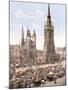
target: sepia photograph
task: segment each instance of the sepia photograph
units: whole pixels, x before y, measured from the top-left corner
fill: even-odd
[[[17,1],[13,1],[11,0],[9,3],[9,87],[10,89],[25,88],[44,87],[63,86],[67,85],[66,84],[66,4],[49,3],[33,2]]]

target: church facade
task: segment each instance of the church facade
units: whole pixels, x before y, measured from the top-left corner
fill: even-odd
[[[37,54],[36,45],[36,34],[34,29],[33,35],[31,35],[30,31],[27,27],[27,31],[26,42],[24,39],[24,33],[22,28],[22,35],[20,49],[20,59],[22,63],[22,66],[29,66],[37,64],[36,63]]]

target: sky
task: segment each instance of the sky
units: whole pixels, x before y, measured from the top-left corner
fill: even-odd
[[[10,44],[19,44],[21,42],[21,38],[22,28],[23,27],[25,39],[26,39],[27,27],[28,27],[32,35],[33,33],[34,29],[35,30],[37,38],[36,39],[36,45],[37,49],[42,50],[44,45],[44,24],[46,24],[48,9],[48,4],[44,3],[36,3],[20,2],[10,2]],[[50,4],[50,8],[52,23],[54,26],[54,38],[55,46],[58,47],[64,47],[65,45],[65,5],[57,4]]]

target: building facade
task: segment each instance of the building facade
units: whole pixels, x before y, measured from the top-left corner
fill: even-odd
[[[66,60],[66,48],[64,47],[60,48],[59,46],[57,49],[56,47],[56,53],[59,54],[60,58],[60,60]]]
[[[22,28],[22,36],[21,41],[20,54],[20,58],[23,66],[30,66],[36,64],[37,53],[36,46],[36,34],[34,29],[33,35],[31,35],[30,31],[27,27],[27,31],[26,42],[24,39],[24,33]]]

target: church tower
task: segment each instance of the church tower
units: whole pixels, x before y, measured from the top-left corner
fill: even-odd
[[[37,57],[36,45],[36,34],[34,29],[33,36],[33,47],[34,51],[33,49],[34,55],[34,57]]]
[[[54,63],[55,61],[55,59],[57,59],[55,50],[54,39],[54,28],[52,24],[50,12],[50,5],[48,3],[48,12],[46,24],[44,26],[44,59],[46,63]]]
[[[36,34],[34,29],[33,36],[33,43],[35,50],[36,48]]]
[[[22,26],[22,31],[21,42],[21,48],[23,48],[24,42],[24,35],[23,28]]]
[[[27,47],[27,58],[30,58],[30,48],[31,36],[30,31],[27,26],[27,34],[26,41],[27,45],[26,43]]]

